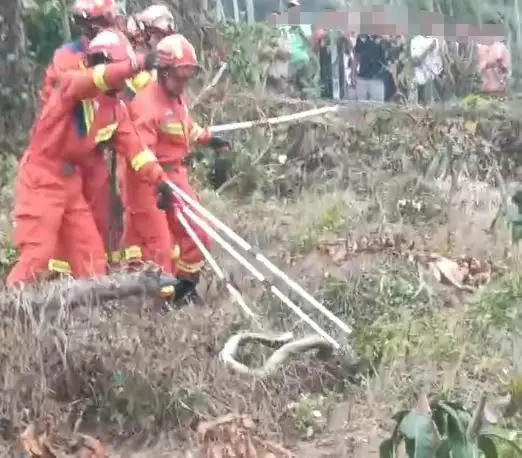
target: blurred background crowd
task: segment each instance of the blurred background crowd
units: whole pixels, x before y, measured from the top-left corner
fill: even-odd
[[[277,25],[280,33],[279,49],[272,63],[269,74],[272,85],[280,89],[291,86],[302,98],[311,97],[318,86],[321,98],[352,101],[392,102],[429,104],[433,102],[447,102],[461,96],[473,93],[497,97],[505,95],[511,72],[511,57],[503,36],[492,34],[474,36],[469,25],[456,25],[453,38],[445,36],[445,26],[429,20],[429,15],[419,25],[419,33],[412,36],[395,33],[359,33],[355,30],[347,32],[308,25]],[[299,6],[299,1],[291,0],[287,5],[289,11]],[[276,11],[271,18],[277,24],[280,13]]]

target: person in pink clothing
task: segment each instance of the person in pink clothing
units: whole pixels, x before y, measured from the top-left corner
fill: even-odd
[[[510,53],[505,43],[498,39],[490,39],[490,40],[477,44],[477,55],[478,71],[481,78],[481,89],[484,94],[495,96],[502,96],[506,94],[508,84],[508,80],[511,70],[511,58]]]

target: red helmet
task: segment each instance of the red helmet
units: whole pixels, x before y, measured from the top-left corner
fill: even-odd
[[[152,5],[136,15],[136,19],[139,25],[142,29],[161,33],[166,36],[175,33],[175,23],[173,15],[167,6],[163,5]]]
[[[196,53],[192,44],[181,34],[173,34],[164,38],[158,43],[156,47],[158,67],[163,68],[175,68],[183,72],[188,76],[202,68],[199,66]]]
[[[93,19],[98,18],[113,19],[117,15],[118,11],[117,6],[114,0],[75,0],[72,11],[74,16],[81,17],[85,19]]]
[[[136,61],[136,55],[129,41],[124,34],[118,31],[110,30],[104,30],[94,37],[90,42],[86,52],[86,64],[90,67],[100,64],[130,60],[134,62]]]

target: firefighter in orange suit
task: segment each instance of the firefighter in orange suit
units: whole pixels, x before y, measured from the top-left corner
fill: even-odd
[[[135,48],[142,50],[154,49],[160,40],[175,32],[175,28],[174,17],[166,5],[152,5],[141,12],[128,19],[127,29]],[[127,82],[125,90],[127,98],[132,99],[138,91],[142,89],[151,82],[156,81],[156,72],[142,72]]]
[[[229,144],[221,138],[213,136],[207,129],[203,129],[191,119],[183,94],[188,80],[200,69],[194,48],[183,35],[175,34],[162,39],[156,47],[158,80],[139,91],[130,105],[131,115],[139,135],[150,150],[154,151],[169,179],[192,197],[197,198],[189,183],[187,167],[183,163],[193,143],[209,146],[220,152],[230,149]],[[176,219],[168,189],[159,189],[156,208],[154,189],[133,171],[127,168],[124,182],[126,198],[124,233],[125,246],[140,246],[144,260],[154,261],[167,274],[172,273],[175,279],[174,301],[188,294],[193,295],[203,263],[202,254]],[[207,247],[211,244],[207,236],[194,226],[196,232]]]
[[[90,41],[101,31],[114,25],[116,7],[114,0],[104,0],[100,2],[95,0],[76,0],[72,8],[72,21],[78,28],[81,34],[80,38],[74,41],[65,43],[55,51],[51,62],[45,72],[41,91],[40,92],[40,102],[42,106],[46,103],[51,93],[59,72],[71,69],[78,69],[83,60],[84,54]]]
[[[127,25],[127,31],[135,49],[143,51],[153,49],[161,39],[174,33],[175,29],[174,17],[167,6],[155,4],[150,6],[136,15],[129,18]],[[144,71],[127,81],[124,91],[125,98],[130,101],[135,97],[136,93],[152,82],[156,81],[156,70],[148,72]],[[126,207],[123,181],[124,180],[126,163],[117,163],[117,174],[119,195],[123,207]],[[128,261],[133,261],[136,250],[129,250],[125,259]]]
[[[100,32],[107,29],[115,29],[117,20],[117,9],[114,0],[76,0],[72,9],[72,19],[75,26],[79,28],[81,36],[78,40],[66,43],[56,50],[51,63],[46,70],[40,96],[40,105],[44,106],[53,90],[53,86],[57,83],[59,74],[68,70],[77,70],[82,68],[86,49],[90,41]],[[108,213],[107,206],[109,187],[105,164],[98,164],[99,158],[94,157],[92,163],[86,162],[82,167],[81,172],[84,177],[83,184],[84,194],[93,212],[98,229],[105,240],[108,221]],[[48,267],[51,272],[72,273],[69,263],[65,258],[64,254],[66,250],[58,242],[55,255],[49,260]],[[81,121],[84,116],[84,109],[78,108],[76,114]]]
[[[86,69],[71,70],[58,74],[55,84],[47,102],[43,107],[35,123],[29,143],[20,163],[16,183],[14,240],[19,252],[19,259],[6,279],[9,287],[37,280],[47,269],[48,261],[54,254],[59,239],[75,277],[104,275],[106,271],[105,249],[91,211],[84,197],[79,167],[94,154],[99,154],[96,144],[107,140],[107,133],[118,120],[113,109],[97,113],[98,104],[93,99],[101,94],[122,89],[125,80],[145,69],[152,69],[155,61],[154,53],[136,56],[124,35],[104,30],[91,41],[88,53],[91,58]],[[164,175],[153,155],[134,140],[122,150],[126,153],[141,177],[146,177],[152,184],[161,181]],[[96,56],[111,56],[111,63],[94,65]],[[85,116],[80,120],[76,115],[77,110],[83,110]],[[129,136],[136,135],[134,128],[128,127]],[[123,122],[127,127],[133,124]]]

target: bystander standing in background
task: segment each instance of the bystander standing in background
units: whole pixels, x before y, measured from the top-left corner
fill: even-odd
[[[366,34],[361,34],[358,38],[354,49],[355,61],[355,65],[358,69],[356,82],[355,96],[357,100],[367,100],[383,102],[385,97],[385,89],[383,79],[385,71],[385,53],[383,45],[379,37],[374,35],[370,37]]]
[[[330,49],[330,41],[328,32],[322,28],[316,28],[313,33],[312,42],[314,50],[318,56],[319,64],[319,71],[320,93],[321,98],[326,98],[333,99],[332,57]]]
[[[410,43],[410,54],[414,67],[414,83],[416,90],[417,102],[423,105],[427,105],[432,102],[434,89],[441,98],[443,91],[441,86],[444,68],[442,57],[442,53],[444,44],[444,25],[438,17],[429,18],[425,13],[421,22],[421,30],[424,34],[414,36]]]
[[[403,36],[397,35],[395,36],[386,38],[384,41],[385,53],[385,59],[387,70],[384,75],[385,95],[385,101],[392,101],[398,90],[398,83],[399,85],[398,77],[402,71],[404,64],[402,60],[405,49]]]
[[[511,58],[510,53],[502,37],[489,36],[485,35],[477,45],[477,69],[481,79],[481,89],[482,93],[490,96],[499,97],[505,96],[508,88],[508,81],[511,71]]]

